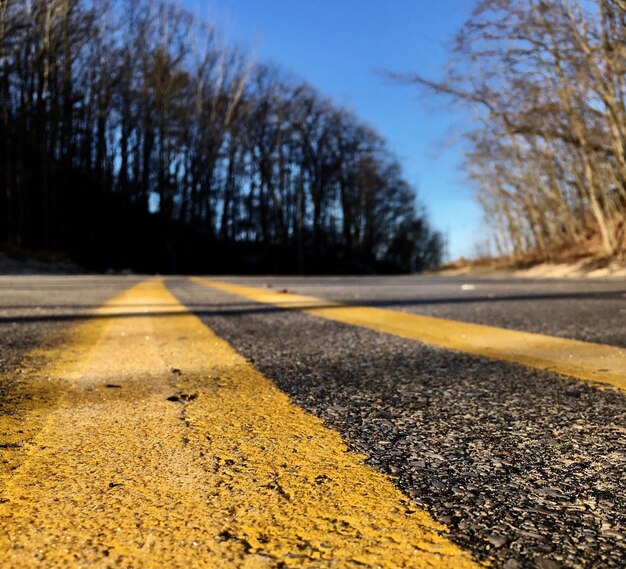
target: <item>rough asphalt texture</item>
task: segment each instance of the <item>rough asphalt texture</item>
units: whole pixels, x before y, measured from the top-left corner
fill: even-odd
[[[610,388],[596,388],[584,383],[513,365],[425,346],[416,342],[324,320],[294,311],[278,310],[183,281],[170,281],[171,292],[200,315],[204,322],[236,348],[296,401],[342,434],[354,450],[367,455],[370,465],[394,477],[399,487],[451,529],[453,538],[481,559],[492,557],[497,568],[535,567],[543,569],[562,567],[624,567],[626,556],[626,394]],[[493,304],[501,307],[500,321],[511,322],[510,303],[521,303],[537,329],[560,329],[557,321],[569,322],[572,315],[560,313],[553,302],[538,304],[519,300]],[[332,298],[370,298],[385,291],[384,286],[357,289],[352,282],[344,291],[337,280]],[[610,284],[611,314],[626,303],[620,297],[624,284]],[[612,343],[626,345],[625,328],[613,322]],[[585,332],[574,337],[587,338],[595,328],[594,320],[578,324]],[[319,285],[299,286],[294,292],[319,295]],[[462,319],[485,321],[485,314],[470,312],[467,306]],[[569,303],[572,308],[579,304],[601,307],[603,302],[576,300]],[[554,314],[557,322],[541,322],[539,313],[548,321]],[[606,335],[601,329],[594,335],[598,341]],[[458,296],[463,281],[455,283]],[[421,292],[413,287],[413,299]],[[397,302],[395,309],[406,308]]]
[[[343,435],[353,449],[366,455],[371,466],[392,476],[400,488],[450,527],[456,540],[480,558],[493,557],[497,568],[626,567],[626,394],[610,388],[601,388],[513,365],[428,347],[415,342],[262,305],[173,278],[169,288],[298,403]],[[625,281],[563,282],[380,277],[361,279],[241,279],[246,284],[268,285],[304,294],[581,339],[626,346],[626,285]],[[141,279],[133,277],[0,277],[0,412],[11,408],[11,381],[26,380],[20,373],[27,351],[34,347],[59,341],[68,325],[87,317],[107,299]]]
[[[513,329],[626,347],[626,281],[622,279],[592,280],[545,280],[456,277],[441,278],[412,276],[395,277],[330,277],[324,278],[282,277],[226,278],[230,282],[237,282],[251,286],[268,286],[281,290],[286,289],[295,293],[361,305],[373,306]]]

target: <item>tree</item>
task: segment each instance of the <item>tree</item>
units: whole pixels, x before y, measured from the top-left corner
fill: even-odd
[[[273,271],[410,270],[423,265],[403,258],[396,263],[388,258],[392,241],[401,231],[406,239],[419,239],[419,247],[432,247],[431,264],[437,260],[438,243],[435,232],[406,230],[423,218],[415,210],[415,196],[382,139],[350,112],[336,106],[311,86],[286,76],[278,67],[254,63],[240,51],[220,44],[214,25],[196,20],[191,13],[167,1],[129,0],[0,0],[0,207],[2,211],[0,242],[5,246],[61,252],[93,268],[128,267],[145,271]]]
[[[595,11],[575,0],[539,0],[502,2],[498,0],[483,0],[478,2],[470,18],[457,35],[449,70],[443,80],[432,81],[420,76],[410,78],[417,83],[473,109],[476,119],[475,128],[466,134],[468,146],[466,165],[470,178],[476,182],[479,201],[500,237],[516,255],[533,248],[546,256],[553,243],[584,240],[586,234],[598,233],[605,254],[616,255],[622,251],[623,239],[620,235],[626,213],[626,109],[625,102],[626,38],[624,2],[609,0],[595,0]]]

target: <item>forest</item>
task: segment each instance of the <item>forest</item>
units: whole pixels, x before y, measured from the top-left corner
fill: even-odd
[[[8,251],[43,251],[60,254],[92,270],[123,269],[147,272],[334,273],[413,272],[439,265],[442,252],[442,236],[432,229],[398,161],[380,135],[351,112],[334,104],[310,85],[270,63],[255,62],[242,50],[224,45],[214,24],[201,20],[174,3],[149,0],[0,0],[0,247]]]
[[[403,78],[454,101],[469,112],[468,127],[464,133],[465,171],[473,183],[490,229],[486,248],[493,253],[521,258],[530,252],[538,259],[551,260],[565,252],[615,259],[626,258],[626,0],[482,0],[477,2],[469,19],[456,35],[444,76],[437,81],[419,74]]]

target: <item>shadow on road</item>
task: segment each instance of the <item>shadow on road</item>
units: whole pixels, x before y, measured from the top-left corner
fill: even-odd
[[[189,311],[200,317],[216,315],[229,316],[287,311],[361,306],[385,308],[466,304],[521,302],[529,301],[538,302],[561,300],[593,300],[597,301],[618,300],[625,300],[626,290],[619,291],[585,292],[510,295],[498,296],[473,296],[434,298],[390,299],[371,299],[345,300],[338,304],[330,300],[296,305],[281,306],[260,304],[250,301],[226,303],[194,303],[185,305]],[[131,305],[136,308],[146,307],[146,313],[126,312],[111,314],[92,312],[56,314],[38,314],[6,315],[0,316],[0,323],[16,322],[75,321],[94,319],[108,319],[148,317],[165,317],[178,316],[189,313],[183,310],[149,310],[155,307],[166,309],[177,305],[169,304],[154,304],[148,303]],[[58,304],[41,304],[37,308],[43,310],[83,310],[98,309],[102,305]],[[0,310],[11,310],[30,309],[30,307],[17,305],[0,305]],[[114,308],[115,304],[107,305]]]

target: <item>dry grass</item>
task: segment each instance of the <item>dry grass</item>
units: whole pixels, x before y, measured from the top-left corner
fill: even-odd
[[[545,251],[531,250],[517,256],[483,257],[475,259],[462,258],[444,265],[433,273],[438,274],[451,275],[462,274],[513,274],[518,276],[573,277],[590,276],[604,277],[609,276],[626,276],[626,244],[623,244],[621,250],[616,255],[607,255],[603,251],[600,236],[590,228],[581,238],[579,242],[565,241],[555,242]]]

